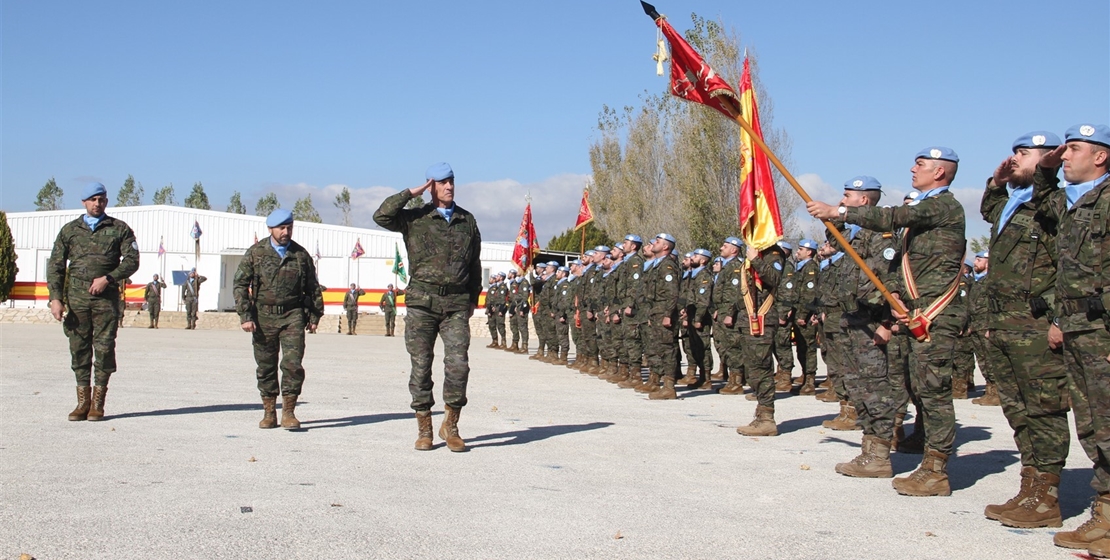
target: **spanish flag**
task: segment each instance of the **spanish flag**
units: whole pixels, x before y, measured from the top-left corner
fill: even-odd
[[[771,165],[766,154],[756,146],[751,137],[746,131],[742,131],[741,136],[739,208],[739,224],[742,238],[747,245],[761,251],[777,243],[783,237],[783,227],[771,172]],[[745,57],[740,86],[740,101],[742,117],[747,119],[753,131],[762,139],[756,95],[752,83],[749,60]]]

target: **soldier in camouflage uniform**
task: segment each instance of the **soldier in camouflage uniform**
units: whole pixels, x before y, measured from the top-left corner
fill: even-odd
[[[793,321],[796,303],[795,283],[796,262],[791,258],[793,251],[793,245],[786,241],[782,241],[778,244],[786,256],[782,278],[776,294],[776,313],[779,318],[779,325],[773,343],[773,353],[776,363],[776,372],[775,376],[777,392],[789,392],[792,388],[791,374],[795,364],[791,325]]]
[[[380,309],[383,313],[386,332],[385,336],[391,337],[395,336],[395,327],[397,302],[397,298],[405,293],[404,291],[396,290],[392,284],[388,284],[386,292],[383,293],[379,302]]]
[[[77,407],[67,416],[70,421],[103,421],[106,392],[110,377],[116,370],[115,344],[118,327],[118,302],[122,288],[116,278],[126,278],[137,271],[139,264],[139,252],[134,233],[125,222],[105,215],[108,199],[105,187],[98,182],[85,186],[82,198],[86,213],[77,219],[64,225],[57,236],[46,267],[50,312],[57,321],[63,321],[63,329],[69,341],[71,356],[71,367],[76,379]],[[91,381],[95,381],[95,388],[90,388]],[[90,367],[95,375],[91,380]]]
[[[1049,349],[1047,336],[1053,316],[1051,312],[1056,278],[1056,243],[1057,223],[1036,210],[1049,189],[1034,193],[1034,181],[1041,158],[1062,143],[1052,132],[1031,132],[1013,141],[1012,156],[1006,158],[987,182],[981,204],[981,214],[992,225],[990,247],[994,263],[980,288],[988,310],[983,318],[985,347],[992,370],[985,397],[994,392],[1012,429],[1022,465],[1019,494],[1004,503],[985,506],[984,516],[1010,526],[1025,527],[1062,526],[1058,497],[1059,478],[1069,452],[1070,438],[1067,415],[1067,372],[1061,348]],[[1053,190],[1058,168],[1041,170],[1042,182],[1051,177]]]
[[[652,243],[644,244],[640,236],[630,233],[621,242],[627,254],[626,262],[622,265],[617,297],[619,302],[617,311],[620,315],[619,320],[624,329],[624,338],[622,360],[627,369],[626,379],[618,382],[618,387],[635,389],[643,385],[642,370],[644,347],[643,333],[646,328],[647,315],[643,303],[643,290],[645,282],[646,262],[653,258]]]
[[[575,348],[575,360],[567,362],[566,367],[572,369],[579,369],[583,364],[578,363],[584,351],[582,347],[581,336],[581,324],[583,312],[579,310],[579,294],[581,290],[581,274],[584,267],[583,260],[575,259],[569,265],[570,273],[567,278],[567,287],[566,318],[568,326],[568,332],[573,341]]]
[[[571,287],[568,282],[569,270],[568,266],[559,266],[554,277],[544,287],[551,290],[550,299],[551,303],[549,308],[553,329],[551,344],[548,354],[550,363],[554,365],[566,365],[569,352],[570,339],[569,334],[570,324],[574,318],[567,315],[571,310]]]
[[[743,270],[743,258],[739,255],[744,243],[737,237],[727,237],[719,248],[723,266],[715,279],[713,294],[714,321],[713,336],[727,379],[726,385],[718,390],[719,394],[736,395],[743,393],[745,365],[741,352],[740,333],[734,321],[735,302],[739,300],[741,277]]]
[[[544,289],[552,278],[558,265],[552,262],[549,268],[548,263],[537,263],[535,267],[535,274],[531,282],[531,286],[535,308],[533,315],[533,324],[535,328],[538,345],[537,352],[528,358],[533,360],[548,361],[547,356],[551,346],[553,346],[548,328],[551,316],[551,292],[544,293]]]
[[[158,328],[159,318],[161,307],[161,293],[167,286],[165,282],[161,280],[159,275],[155,274],[152,281],[144,287],[144,299],[147,305],[147,308],[150,319],[150,324],[148,328],[154,329]]]
[[[118,327],[122,329],[126,311],[126,291],[127,287],[131,282],[131,278],[126,278],[119,282],[120,287],[119,294],[119,304],[118,323]]]
[[[596,375],[600,372],[599,352],[596,326],[597,316],[596,303],[601,274],[600,265],[608,248],[603,246],[584,252],[584,265],[578,297],[578,304],[581,327],[579,352],[575,361],[580,372]]]
[[[492,274],[489,278],[489,283],[485,291],[486,292],[484,309],[486,317],[487,326],[491,336],[491,343],[486,346],[488,348],[494,348],[498,347],[498,334],[496,325],[496,321],[493,314],[493,293],[496,288],[497,280],[497,274]]]
[[[1065,131],[1065,145],[1041,157],[1034,181],[1034,200],[1045,197],[1040,209],[1047,219],[1057,221],[1057,269],[1052,316],[1054,320],[1048,331],[1048,344],[1051,349],[1061,348],[1070,380],[1072,410],[1078,439],[1093,466],[1094,475],[1091,484],[1096,492],[1091,518],[1074,531],[1055,533],[1054,543],[1061,547],[1086,549],[1092,556],[1110,557],[1110,380],[1110,314],[1110,290],[1106,290],[1105,272],[1110,266],[1110,130],[1107,125],[1080,124]],[[1056,496],[1051,478],[1039,477],[1038,494],[1031,499],[1042,502],[1040,509],[1051,506]],[[1041,382],[1037,395],[1053,408],[1060,408],[1063,403],[1052,403],[1056,381],[1049,377]],[[1057,190],[1055,172],[1062,162],[1066,186]],[[1016,512],[1011,510],[1003,515],[1013,520]],[[1057,433],[1046,438],[1056,439],[1062,436]],[[992,248],[995,258],[999,255],[997,248]],[[1003,402],[1004,411],[1012,404]]]
[[[199,290],[201,286],[208,278],[198,274],[196,268],[192,268],[181,288],[181,297],[185,305],[187,317],[187,325],[186,329],[195,330],[198,318],[199,304]]]
[[[851,404],[845,383],[848,366],[847,354],[850,350],[850,341],[847,330],[842,325],[843,310],[841,306],[841,284],[846,283],[847,271],[851,264],[843,260],[845,254],[838,250],[838,246],[826,241],[819,250],[821,275],[818,307],[821,313],[820,320],[822,335],[821,355],[826,366],[827,380],[830,388],[816,397],[823,402],[839,402],[840,412],[834,419],[823,421],[822,426],[833,430],[848,431],[859,429],[857,409]]]
[[[624,259],[623,249],[619,246],[613,246],[603,261],[606,270],[602,279],[601,309],[599,319],[599,333],[605,333],[599,336],[599,349],[602,359],[602,374],[598,377],[607,381],[620,382],[620,358],[623,353],[623,327],[618,321],[614,321],[614,315],[619,304],[616,299],[619,288],[620,272]]]
[[[682,327],[685,332],[689,348],[687,358],[697,369],[697,376],[687,384],[690,389],[712,389],[713,359],[710,344],[712,328],[712,303],[714,280],[712,274],[706,267],[713,255],[707,250],[700,247],[694,251],[691,258],[692,268],[689,272],[683,306],[685,313]]]
[[[507,335],[506,314],[508,310],[509,288],[509,283],[506,274],[502,272],[498,274],[498,282],[496,288],[490,292],[490,296],[493,300],[493,310],[495,323],[495,327],[500,338],[500,342],[493,348],[505,349],[509,348]]]
[[[301,424],[295,415],[297,400],[302,390],[305,374],[302,364],[305,347],[305,331],[315,332],[324,310],[313,260],[308,251],[292,240],[293,216],[288,210],[277,209],[268,216],[266,222],[271,234],[247,250],[235,274],[233,282],[236,307],[243,330],[251,333],[255,360],[257,384],[264,405],[264,417],[258,425],[263,429],[277,428],[276,397],[282,395],[282,410],[281,427],[288,430],[299,429]],[[280,386],[278,376],[279,367],[281,372]]]
[[[900,403],[900,391],[896,388],[903,380],[891,377],[888,366],[887,345],[891,338],[892,319],[889,306],[878,289],[857,266],[845,266],[837,282],[837,294],[843,314],[841,323],[846,334],[843,378],[849,402],[854,406],[863,435],[860,454],[849,462],[836,464],[835,471],[846,476],[865,478],[889,478],[894,475],[889,457],[894,436],[894,419]],[[896,269],[897,250],[893,233],[865,230],[856,225],[840,223],[844,236],[870,269],[885,283]],[[840,204],[846,207],[877,206],[881,196],[881,185],[873,176],[857,176],[846,182]],[[834,237],[829,233],[830,244]]]
[[[672,253],[676,242],[674,237],[666,233],[660,233],[654,238],[652,251],[655,256],[648,270],[643,289],[643,308],[648,318],[642,335],[649,366],[648,395],[651,400],[676,400],[675,383],[677,379],[678,349],[677,332],[679,328],[678,301],[681,270],[678,260]]]
[[[469,320],[477,306],[482,289],[480,232],[474,216],[454,203],[455,177],[449,165],[440,162],[426,171],[427,182],[422,186],[404,190],[387,198],[374,214],[375,223],[388,230],[402,232],[412,267],[410,279],[406,292],[405,340],[412,366],[409,387],[419,428],[415,449],[429,451],[432,447],[431,407],[434,403],[431,366],[437,337],[442,337],[444,349],[444,387],[445,417],[438,434],[452,452],[466,451],[466,444],[459,435],[457,425],[461,409],[467,404],[466,389],[469,374],[468,351],[470,340]],[[418,208],[404,209],[410,200],[430,189],[432,202]]]
[[[507,277],[506,282],[507,301],[506,304],[506,315],[508,331],[512,336],[512,346],[506,345],[505,350],[512,353],[518,353],[521,333],[520,332],[520,324],[517,312],[519,304],[519,298],[520,286],[518,274],[516,270],[510,270]]]
[[[687,311],[687,298],[690,287],[690,274],[693,267],[692,260],[694,255],[692,251],[683,254],[680,260],[681,279],[679,285],[679,296],[678,300],[680,328],[678,330],[678,339],[681,352],[679,358],[679,367],[681,371],[681,360],[684,355],[687,365],[686,374],[676,381],[679,385],[686,384],[694,384],[697,380],[697,365],[692,356],[693,350],[687,332],[689,322],[686,315]]]
[[[989,273],[989,251],[982,251],[976,254],[972,268],[972,282],[967,300],[968,314],[968,335],[971,339],[976,361],[986,382],[986,388],[983,396],[972,400],[972,403],[984,406],[1000,406],[1000,402],[994,380],[995,365],[991,354],[988,350],[988,323],[989,309],[987,293],[985,286]],[[972,368],[967,378],[967,391],[974,390],[974,368]],[[954,380],[954,394],[956,389]]]
[[[964,310],[954,300],[965,247],[965,218],[963,207],[948,189],[958,169],[958,156],[949,148],[931,147],[919,152],[911,169],[913,187],[923,192],[911,205],[891,208],[867,206],[855,207],[834,207],[815,201],[807,203],[809,214],[821,219],[838,219],[876,232],[891,232],[904,227],[908,229],[903,245],[903,260],[898,277],[901,281],[892,283],[891,291],[905,303],[909,316],[895,312],[895,317],[906,322],[916,336],[911,343],[911,382],[923,405],[926,447],[921,466],[908,477],[895,478],[892,485],[900,494],[914,496],[951,495],[946,466],[955,445],[955,418],[951,392],[952,357]]]
[[[972,273],[972,266],[971,262],[965,262],[963,266],[960,283],[956,297],[965,311],[962,324],[956,342],[956,348],[953,360],[953,399],[968,399],[968,387],[973,384],[968,380],[973,379],[975,366],[975,347],[973,338],[970,333],[970,323],[972,310],[969,305],[974,289],[975,282]]]
[[[741,267],[739,290],[730,308],[726,309],[726,326],[733,322],[740,335],[741,352],[746,374],[757,404],[754,419],[750,424],[736,428],[739,434],[749,436],[777,436],[778,432],[774,417],[774,404],[775,394],[772,349],[775,333],[778,327],[778,318],[774,313],[774,294],[780,282],[786,256],[776,244],[762,250],[749,246],[745,249],[747,266]]]
[[[347,335],[355,335],[357,326],[359,306],[359,298],[365,294],[365,290],[360,289],[355,283],[351,283],[349,290],[345,294],[343,303],[343,307],[346,315],[348,331]],[[385,306],[380,304],[382,311],[385,312]],[[388,287],[392,288],[391,283]]]
[[[795,268],[794,285],[792,297],[795,302],[795,311],[792,325],[802,377],[798,379],[798,395],[812,395],[816,393],[815,381],[817,366],[817,355],[819,320],[816,302],[819,294],[819,262],[814,259],[818,246],[816,240],[802,239],[795,252]]]

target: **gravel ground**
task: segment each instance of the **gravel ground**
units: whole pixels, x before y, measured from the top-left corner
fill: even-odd
[[[914,498],[896,495],[888,480],[858,480],[837,475],[832,467],[857,455],[860,433],[824,431],[819,423],[836,415],[836,405],[796,396],[778,401],[779,438],[739,437],[734,428],[750,421],[755,404],[740,397],[694,392],[676,401],[658,402],[563,368],[484,348],[489,339],[474,339],[471,354],[470,402],[463,412],[459,430],[471,447],[470,453],[450,453],[438,439],[432,452],[415,452],[416,423],[408,406],[408,361],[401,338],[309,335],[305,386],[298,412],[304,431],[258,430],[261,406],[255,386],[249,334],[221,331],[123,329],[119,335],[117,372],[109,390],[104,423],[67,422],[75,398],[66,340],[58,326],[0,324],[0,558],[15,558],[25,553],[37,558],[542,558],[1074,558],[1072,552],[1052,546],[1052,529],[1010,530],[981,516],[985,504],[1005,501],[1017,491],[1019,463],[1002,411],[956,401],[958,452],[951,465],[952,497]],[[1090,466],[1076,441],[1060,488],[1067,530],[1088,518]],[[911,472],[921,457],[894,454],[895,473]]]

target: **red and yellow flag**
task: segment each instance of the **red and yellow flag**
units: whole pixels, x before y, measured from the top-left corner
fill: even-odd
[[[715,109],[731,119],[736,117],[733,102],[736,98],[736,94],[724,79],[715,72],[701,57],[673,28],[663,16],[659,16],[651,5],[641,2],[669,43],[671,51],[670,93],[686,100],[706,105]],[[721,96],[730,98],[730,102],[721,103]]]
[[[578,215],[574,229],[576,231],[583,227],[594,220],[594,217],[588,200],[589,196],[588,186],[584,191],[581,201]]]
[[[756,146],[751,137],[746,131],[741,131],[741,160],[739,202],[739,224],[742,238],[747,245],[763,251],[783,238],[783,228],[771,171],[771,165],[766,154]],[[752,83],[749,61],[745,58],[740,85],[740,108],[755,134],[762,138],[756,95]]]
[[[535,256],[539,251],[536,233],[533,224],[530,203],[527,203],[520,228],[512,256],[512,260],[522,273],[527,273],[533,261]]]

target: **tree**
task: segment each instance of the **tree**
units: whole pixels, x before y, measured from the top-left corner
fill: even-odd
[[[981,236],[970,239],[970,247],[972,253],[978,253],[983,251],[987,251],[989,247],[989,236]]]
[[[305,197],[296,201],[292,211],[294,220],[317,223],[321,223],[322,221],[319,214],[312,203],[310,194]]]
[[[241,195],[239,191],[234,191],[227,208],[225,212],[240,214],[246,214],[246,209],[241,200]]]
[[[123,207],[128,206],[138,206],[142,204],[142,199],[144,194],[144,190],[141,183],[137,184],[132,175],[129,174],[119,192],[114,205]]]
[[[46,211],[59,210],[63,208],[63,199],[64,191],[58,187],[53,176],[39,191],[35,201],[36,211]]]
[[[334,206],[340,210],[342,218],[342,225],[347,226],[351,225],[350,215],[351,211],[350,191],[348,187],[344,186],[340,194],[336,196]]]
[[[275,193],[271,192],[259,199],[256,205],[255,214],[259,216],[267,216],[276,209],[282,207]]]
[[[156,191],[152,199],[152,203],[156,205],[175,205],[176,203],[174,189],[172,183]]]
[[[687,102],[665,93],[641,95],[641,106],[616,109],[603,105],[598,124],[599,137],[589,148],[593,180],[590,200],[599,227],[604,231],[652,235],[665,231],[677,237],[682,252],[696,247],[715,249],[726,236],[738,235],[738,206],[740,127],[705,105]],[[717,23],[692,14],[693,25],[685,37],[729,83],[738,84],[744,63],[739,38]],[[754,54],[750,57],[756,94],[760,102],[761,124],[767,143],[783,163],[789,164],[790,140],[783,131],[773,127],[773,103],[758,78],[758,65]],[[791,210],[800,203],[797,195],[776,171],[774,178],[786,236],[795,235],[799,227]]]
[[[192,190],[185,200],[184,207],[197,209],[210,210],[211,208],[208,198],[203,188],[202,183],[198,181],[194,185]]]
[[[582,230],[576,230],[570,228],[557,236],[553,237],[546,246],[544,250],[577,253],[582,249]],[[596,227],[593,221],[582,228],[585,230],[585,248],[591,248],[600,245],[612,246],[612,241],[609,235],[604,231]]]
[[[18,257],[14,247],[14,240],[7,221],[6,212],[0,210],[0,301],[7,301],[15,281],[16,276],[19,270],[16,264]]]

